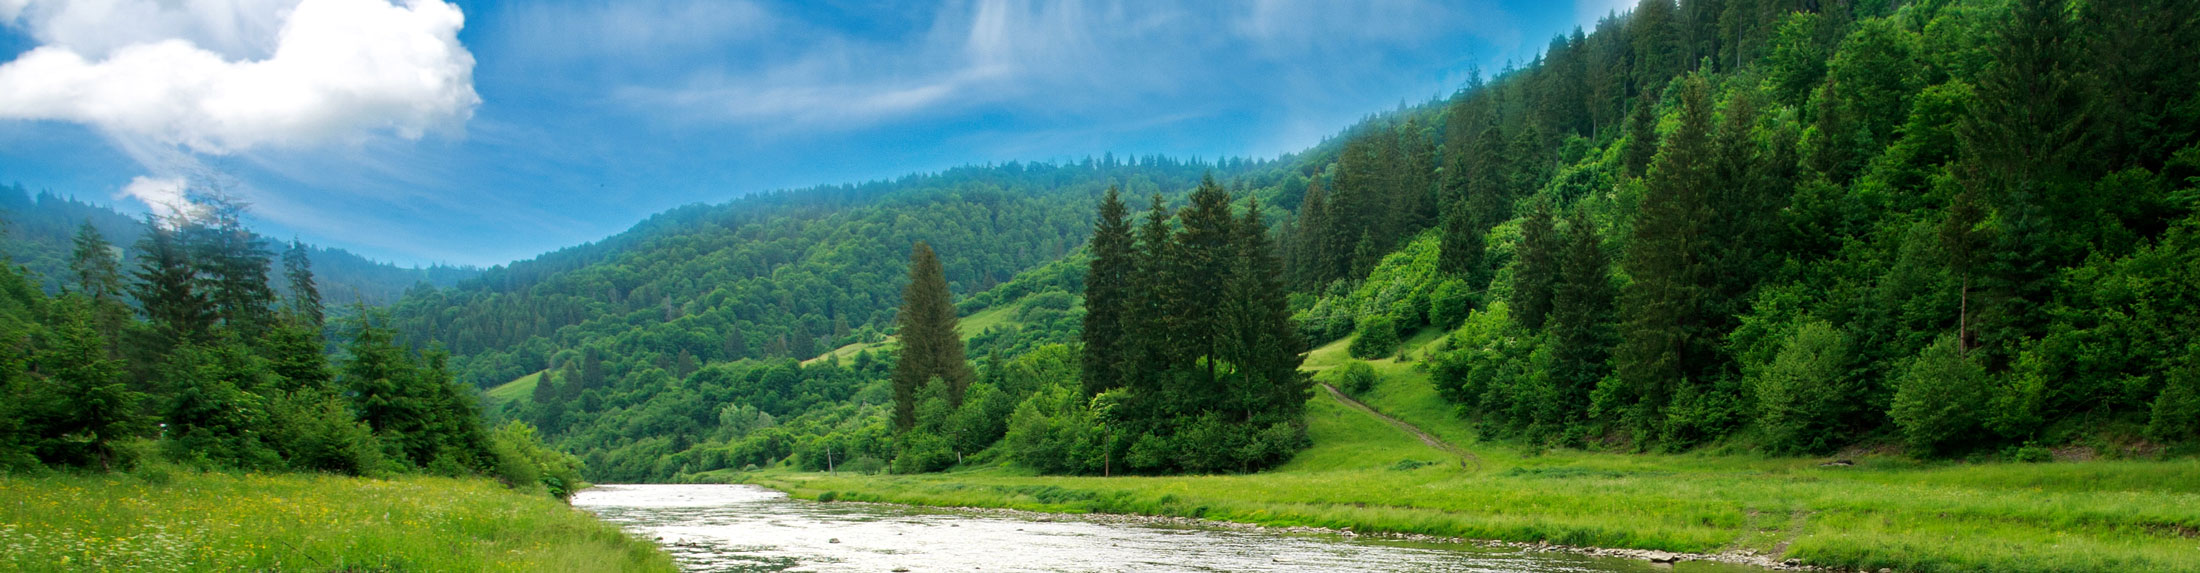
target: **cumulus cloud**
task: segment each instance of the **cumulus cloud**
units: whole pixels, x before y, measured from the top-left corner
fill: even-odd
[[[354,139],[385,132],[410,139],[465,123],[480,100],[472,88],[473,56],[456,38],[465,20],[457,6],[437,0],[405,0],[401,5],[382,0],[0,0],[0,15],[29,29],[41,45],[0,67],[0,118],[69,121],[93,125],[116,137],[143,139],[200,153],[223,154],[265,146],[307,145]]]

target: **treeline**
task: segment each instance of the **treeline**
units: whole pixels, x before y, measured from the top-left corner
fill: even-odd
[[[140,253],[133,249],[147,229],[144,221],[105,207],[46,192],[31,193],[17,185],[0,185],[0,251],[28,271],[33,281],[49,295],[59,294],[69,283],[74,238],[81,226],[89,223],[120,250],[119,258],[124,266],[134,265]],[[396,301],[409,289],[424,283],[442,288],[480,274],[480,269],[439,265],[409,269],[373,261],[345,250],[307,245],[306,250],[322,289],[333,304],[332,311],[341,315],[353,302],[379,306]],[[273,284],[278,294],[288,295],[286,284]]]
[[[1559,37],[1537,62],[1466,90],[1449,102],[1378,122],[1310,177],[1296,224],[1286,238],[1302,333],[1395,340],[1425,325],[1456,330],[1432,362],[1440,386],[1491,434],[1545,443],[1673,450],[1720,442],[1781,453],[1823,452],[1858,443],[1897,442],[1924,456],[2004,451],[2030,458],[2062,444],[2140,455],[2199,437],[2200,297],[2194,241],[2200,128],[2200,8],[2188,2],[1949,1],[1851,5],[1649,0],[1595,30]],[[1436,246],[1434,257],[1386,252],[1418,235]],[[1365,356],[1396,354],[1393,343],[1354,345]],[[1434,132],[1441,169],[1418,159]],[[1379,217],[1339,217],[1371,205],[1387,206]],[[1403,207],[1433,203],[1437,218]]]
[[[1050,473],[1181,472],[1253,471],[1283,462],[1308,444],[1301,415],[1311,384],[1298,370],[1302,345],[1289,322],[1280,264],[1255,199],[1238,215],[1227,192],[1209,176],[1189,195],[1187,206],[1173,213],[1159,193],[1135,231],[1126,205],[1113,187],[1102,199],[1090,244],[1091,261],[1085,278],[1086,304],[1077,369],[1043,377],[1050,385],[973,383],[938,258],[926,244],[916,244],[898,330],[902,342],[894,374],[897,471],[931,471],[963,462],[963,453],[986,450],[1004,438],[1005,454],[1020,463]]]
[[[527,425],[485,428],[471,391],[452,382],[442,351],[416,352],[400,342],[375,311],[360,311],[342,328],[346,341],[332,364],[324,334],[324,313],[305,245],[292,243],[280,258],[287,297],[277,297],[269,276],[275,257],[268,244],[241,225],[242,204],[213,195],[176,217],[148,217],[134,268],[126,270],[96,226],[82,225],[73,240],[70,281],[60,296],[47,296],[16,266],[0,268],[0,469],[15,471],[70,467],[115,470],[158,459],[197,468],[329,472],[362,475],[414,472],[494,476],[517,488],[542,489],[562,497],[580,480],[572,458],[547,450]]]

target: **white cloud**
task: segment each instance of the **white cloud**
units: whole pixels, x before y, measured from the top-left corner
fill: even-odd
[[[180,3],[143,0],[0,0],[0,16],[11,10],[43,44],[0,67],[0,118],[73,121],[96,126],[119,138],[140,138],[201,153],[222,154],[270,145],[309,145],[388,132],[410,139],[465,123],[480,100],[472,88],[473,57],[456,37],[465,20],[457,7],[437,0],[407,0],[400,6],[381,0],[186,0]],[[254,59],[259,46],[266,46],[265,56]]]
[[[187,195],[188,185],[182,177],[153,177],[139,176],[134,178],[124,187],[119,195],[134,198],[141,202],[158,210],[166,211],[161,215],[172,216],[196,212],[196,207]]]

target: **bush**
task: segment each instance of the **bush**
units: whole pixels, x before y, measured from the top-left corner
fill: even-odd
[[[891,465],[893,473],[904,474],[924,473],[940,471],[952,466],[958,461],[949,440],[936,434],[920,430],[911,430],[897,437],[897,454]]]
[[[1431,295],[1429,317],[1431,324],[1442,330],[1449,330],[1455,328],[1465,319],[1472,307],[1473,303],[1471,290],[1464,282],[1457,279],[1448,279],[1438,285]]]
[[[1775,454],[1816,453],[1829,450],[1844,442],[1843,422],[1852,410],[1849,342],[1846,336],[1825,321],[1810,321],[1791,333],[1771,363],[1750,370],[1759,408],[1759,422],[1767,437],[1766,448]]]
[[[1395,323],[1387,316],[1375,316],[1363,321],[1348,348],[1348,352],[1352,357],[1362,359],[1377,359],[1390,357],[1396,353],[1400,344],[1395,327]]]
[[[1364,394],[1373,388],[1379,377],[1373,368],[1365,362],[1359,361],[1351,361],[1339,367],[1333,379],[1339,388],[1348,394],[1356,396]]]
[[[2168,377],[2168,384],[2154,402],[2147,431],[2149,436],[2165,441],[2188,440],[2200,436],[2200,344],[2191,348],[2183,366],[2172,371]]]
[[[1984,369],[1964,355],[1953,337],[1944,336],[1908,362],[1896,381],[1896,390],[1890,415],[1901,430],[1911,451],[1920,455],[1940,455],[1977,434],[1981,423],[1980,417],[1989,400]]]

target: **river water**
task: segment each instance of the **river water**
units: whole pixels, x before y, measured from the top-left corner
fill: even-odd
[[[1169,571],[1380,571],[1524,573],[1697,571],[1726,573],[1751,570],[1729,565],[1684,562],[1675,566],[1562,553],[1535,553],[1452,544],[1416,544],[1358,540],[1341,536],[1087,521],[1071,516],[1025,516],[876,504],[823,503],[793,499],[776,491],[749,485],[610,485],[578,492],[572,504],[643,536],[657,538],[687,572],[1058,571],[1062,572]]]

